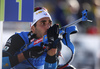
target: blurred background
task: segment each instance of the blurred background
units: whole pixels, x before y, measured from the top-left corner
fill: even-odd
[[[80,18],[81,18],[81,12],[86,9],[88,10],[88,19],[93,21],[94,22],[90,22],[84,21],[86,22],[81,22],[77,24],[76,25],[78,29],[78,33],[74,34],[71,35],[70,38],[75,47],[75,55],[71,63],[69,64],[71,64],[75,67],[77,68],[75,69],[100,69],[100,0],[35,0],[35,4],[34,6],[36,7],[41,6],[47,8],[49,12],[50,13],[53,20],[53,24],[55,23],[59,23],[60,27],[61,27],[70,23]],[[4,22],[3,25],[3,46],[4,46],[8,38],[16,32],[26,31],[30,31],[30,24],[27,22]],[[64,56],[65,57],[69,55],[65,52],[65,51],[64,47],[63,45],[62,52]]]

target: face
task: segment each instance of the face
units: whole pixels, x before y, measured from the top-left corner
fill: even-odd
[[[31,28],[32,32],[36,34],[38,38],[40,38],[47,34],[47,30],[49,29],[52,24],[52,22],[50,18],[48,17],[43,17],[45,18],[41,18],[41,19],[37,21],[36,26],[37,27],[32,26]]]

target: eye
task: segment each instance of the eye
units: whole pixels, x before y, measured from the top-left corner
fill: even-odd
[[[52,25],[52,21],[49,21],[49,25]]]
[[[52,23],[49,23],[49,25],[52,25]]]
[[[41,25],[45,25],[44,21],[43,23],[42,21]]]

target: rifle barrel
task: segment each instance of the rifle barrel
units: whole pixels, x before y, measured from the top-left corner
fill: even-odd
[[[67,27],[71,26],[78,23],[82,21],[82,18],[79,19],[73,22],[68,24],[68,25],[61,27],[61,29],[63,29]]]

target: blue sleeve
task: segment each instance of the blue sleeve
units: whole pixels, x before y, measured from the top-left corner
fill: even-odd
[[[57,67],[57,62],[53,63],[51,63],[45,62],[44,69],[56,69]]]
[[[9,57],[2,57],[2,69],[10,69],[11,67],[10,60],[9,62]]]

